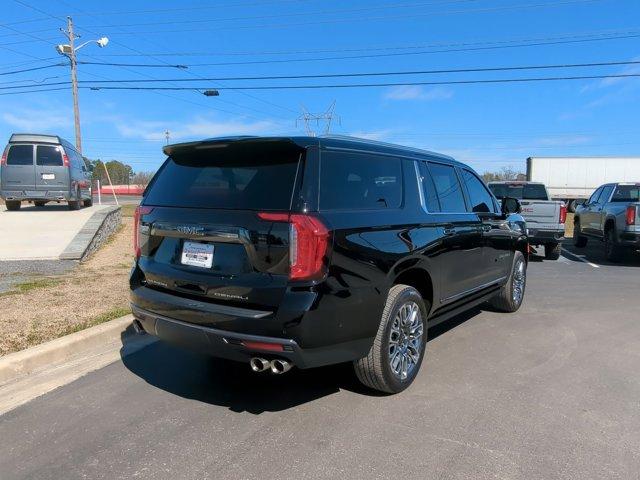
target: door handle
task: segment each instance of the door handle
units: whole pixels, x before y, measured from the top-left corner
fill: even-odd
[[[451,227],[446,227],[445,229],[444,227],[443,234],[446,236],[451,236],[455,234],[455,228]]]

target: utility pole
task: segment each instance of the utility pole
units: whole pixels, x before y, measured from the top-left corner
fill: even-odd
[[[76,148],[79,153],[82,153],[81,131],[80,122],[78,96],[77,69],[76,52],[74,44],[75,42],[75,36],[73,30],[73,22],[70,16],[67,19],[67,34],[70,47],[70,52],[68,56],[70,60],[72,86],[73,102],[75,128]]]
[[[67,30],[61,29],[62,32],[68,40],[68,44],[57,45],[56,49],[58,53],[69,58],[71,70],[71,77],[73,100],[74,116],[76,143],[76,148],[79,153],[82,153],[82,148],[80,122],[78,94],[77,65],[76,52],[90,43],[96,43],[99,47],[104,48],[110,40],[106,37],[102,37],[97,40],[87,41],[76,47],[75,42],[76,38],[81,38],[74,33],[72,17],[67,16]]]
[[[169,144],[170,134],[169,130],[167,129],[165,132],[166,143],[167,145]]]

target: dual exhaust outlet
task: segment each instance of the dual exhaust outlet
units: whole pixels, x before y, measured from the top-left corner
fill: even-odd
[[[250,359],[250,365],[251,369],[255,372],[263,372],[269,370],[274,374],[278,375],[285,373],[291,369],[293,365],[289,361],[281,359],[268,360],[263,358],[258,357],[254,357]]]

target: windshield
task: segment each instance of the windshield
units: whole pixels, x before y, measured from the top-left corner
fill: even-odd
[[[524,199],[531,200],[548,200],[546,189],[543,184],[535,184],[510,183],[506,184],[489,184],[489,187],[498,200],[503,197],[512,197],[520,200]]]
[[[618,185],[612,197],[611,202],[624,202],[628,203],[633,202],[640,202],[640,185]]]
[[[280,150],[240,147],[218,149],[192,150],[177,157],[169,157],[150,185],[145,197],[145,204],[158,206],[258,210],[290,210],[293,191],[299,162],[301,155],[299,150],[294,151],[290,148]]]

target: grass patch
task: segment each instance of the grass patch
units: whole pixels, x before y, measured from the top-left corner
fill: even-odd
[[[131,313],[130,307],[117,307],[103,313],[87,321],[72,325],[62,331],[59,336],[64,336],[113,320],[122,317]]]
[[[135,210],[138,205],[136,204],[124,204],[122,205],[121,206],[121,213],[123,217],[133,217],[134,215]]]
[[[38,289],[47,288],[56,286],[63,282],[62,280],[53,278],[41,278],[39,279],[31,280],[16,284],[10,291],[0,295],[5,295],[26,293]]]

